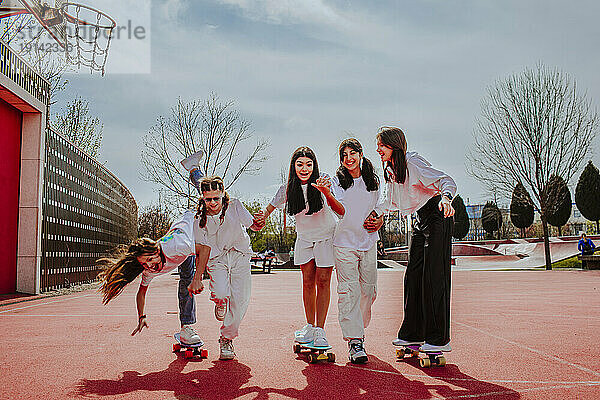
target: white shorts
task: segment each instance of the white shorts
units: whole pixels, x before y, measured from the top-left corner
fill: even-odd
[[[311,242],[298,238],[295,243],[294,252],[294,265],[300,265],[305,264],[314,259],[317,267],[333,267],[335,262],[334,263],[333,239],[328,239],[321,241]]]

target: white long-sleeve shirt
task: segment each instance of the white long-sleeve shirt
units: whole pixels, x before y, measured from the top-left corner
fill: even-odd
[[[195,254],[193,235],[193,227],[195,211],[188,210],[170,226],[169,231],[157,241],[165,258],[162,269],[156,272],[151,272],[145,269],[142,273],[141,286],[148,286],[153,278],[157,276],[171,271],[176,268],[186,260],[191,255]]]
[[[387,194],[385,202],[376,209],[377,213],[395,210],[399,210],[402,215],[409,215],[420,209],[424,205],[434,196],[448,193],[453,196],[456,194],[457,188],[455,181],[445,173],[432,167],[430,163],[421,156],[415,152],[406,152],[407,170],[407,175],[404,183],[398,183],[394,181],[392,171],[388,169],[388,173],[391,177],[391,182],[387,182]]]

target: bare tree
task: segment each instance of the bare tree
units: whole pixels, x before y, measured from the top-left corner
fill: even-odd
[[[540,212],[544,234],[546,268],[551,270],[551,261],[549,248],[547,214],[555,206],[544,201],[543,190],[552,175],[562,176],[568,183],[588,154],[598,127],[598,114],[585,94],[580,94],[573,79],[561,71],[549,69],[540,64],[534,69],[527,69],[523,72],[498,81],[490,88],[482,104],[482,115],[477,123],[474,134],[474,142],[467,157],[467,168],[469,173],[481,182],[488,191],[498,190],[505,198],[509,198],[516,184],[521,183],[533,194],[535,206]]]
[[[89,102],[81,97],[76,97],[72,102],[68,103],[66,107],[55,117],[51,124],[52,128],[84,151],[93,158],[97,157],[101,144],[103,132],[103,125],[99,118],[90,115]]]
[[[172,221],[171,214],[169,211],[159,200],[158,204],[147,206],[141,212],[138,221],[138,233],[139,237],[147,237],[156,240],[165,235],[168,231]]]
[[[218,175],[223,178],[227,189],[231,187],[242,175],[256,173],[267,158],[266,151],[268,143],[260,138],[253,144],[249,142],[254,136],[250,129],[250,122],[243,118],[235,108],[233,101],[221,102],[216,93],[211,93],[205,101],[197,100],[186,103],[179,98],[168,116],[159,116],[156,125],[151,127],[144,139],[144,148],[142,152],[143,167],[142,178],[157,185],[165,190],[165,200],[174,208],[182,209],[196,203],[197,195],[196,191],[189,182],[188,173],[180,164],[180,160],[202,149],[205,155],[201,162],[201,168],[206,175]]]

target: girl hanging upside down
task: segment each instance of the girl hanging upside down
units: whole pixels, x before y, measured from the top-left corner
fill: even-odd
[[[185,213],[172,224],[167,234],[156,241],[149,238],[138,238],[125,248],[121,249],[111,257],[99,259],[98,264],[105,267],[100,274],[101,286],[99,290],[103,296],[103,303],[107,304],[122,292],[126,286],[142,273],[142,277],[136,298],[138,317],[137,326],[132,333],[133,335],[148,327],[147,317],[144,311],[146,295],[151,280],[156,276],[170,272],[175,268],[179,269],[180,280],[178,286],[179,314],[181,325],[181,341],[187,344],[195,344],[203,342],[191,326],[196,323],[195,302],[194,296],[190,296],[187,289],[194,275],[194,256],[193,233],[194,211],[189,210]]]
[[[235,357],[232,340],[238,336],[239,327],[248,307],[251,289],[251,268],[250,261],[251,253],[250,240],[245,228],[249,228],[256,231],[260,230],[264,225],[260,223],[262,212],[253,217],[238,199],[230,198],[226,192],[221,177],[204,177],[200,182],[201,198],[193,228],[196,258],[196,273],[188,289],[191,294],[200,293],[203,289],[202,276],[206,268],[210,276],[210,299],[215,302],[215,318],[223,323],[220,329],[220,359],[229,360]]]

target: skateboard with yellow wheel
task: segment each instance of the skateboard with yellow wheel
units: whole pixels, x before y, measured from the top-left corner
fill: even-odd
[[[433,366],[443,366],[447,363],[443,352],[439,351],[431,352],[423,352],[419,350],[420,345],[409,345],[405,346],[401,345],[396,350],[396,355],[399,360],[406,358],[418,357],[419,359],[419,363],[421,367],[426,368]],[[425,357],[419,357],[419,354],[425,354]]]
[[[309,363],[316,363],[324,361],[331,362],[335,362],[335,354],[331,352],[327,352],[333,347],[329,346],[314,346],[313,342],[303,343],[295,342],[293,349],[294,353],[299,354],[306,353]]]
[[[180,337],[180,333],[176,333],[174,336],[177,342],[173,344],[173,352],[178,353],[183,350],[185,359],[190,359],[198,355],[201,358],[208,358],[208,349],[202,349],[204,343],[202,342],[195,344],[186,344],[182,342]]]

